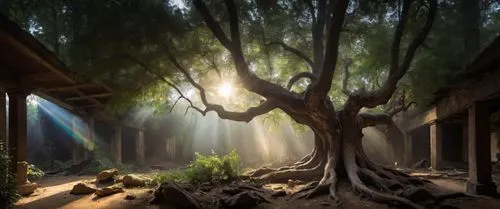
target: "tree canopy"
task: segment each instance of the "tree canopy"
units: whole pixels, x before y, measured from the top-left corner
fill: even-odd
[[[228,52],[215,39],[196,10],[191,7],[191,1],[156,0],[152,1],[87,1],[47,0],[35,1],[12,0],[2,2],[2,11],[52,49],[75,71],[81,75],[108,83],[119,93],[115,98],[115,110],[126,110],[135,105],[152,105],[161,110],[168,110],[177,100],[178,92],[161,79],[166,79],[195,100],[197,94],[193,94],[192,87],[176,68],[170,57],[174,57],[185,69],[193,73],[193,78],[207,89],[209,99],[217,100],[217,83],[228,80],[238,86]],[[440,1],[437,18],[427,40],[415,59],[412,69],[399,85],[406,91],[407,101],[413,101],[422,107],[432,100],[434,91],[443,85],[466,65],[498,33],[499,3],[495,1],[462,1]],[[310,51],[315,39],[310,32],[315,20],[311,6],[322,6],[315,1],[239,1],[241,34],[245,55],[252,71],[261,78],[286,87],[290,78],[300,72],[307,72],[311,70],[315,52]],[[350,1],[341,37],[338,68],[349,68],[336,74],[329,94],[336,107],[341,107],[347,98],[342,91],[344,83],[351,90],[363,88],[368,89],[378,88],[387,75],[391,37],[402,5],[400,1]],[[259,103],[260,97],[237,87],[238,97],[223,105],[240,110]],[[228,32],[228,17],[223,1],[210,1],[207,6],[217,22],[221,24],[223,31]],[[290,87],[297,92],[304,91],[311,80],[302,78]],[[424,17],[416,11],[408,25],[418,25]],[[403,45],[408,45],[410,39],[403,37]],[[347,82],[343,82],[345,72],[349,72]]]

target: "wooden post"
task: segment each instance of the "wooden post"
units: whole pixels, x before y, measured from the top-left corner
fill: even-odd
[[[430,139],[431,159],[431,166],[433,170],[437,170],[439,169],[441,165],[442,155],[442,125],[435,121],[434,122],[430,124]]]
[[[0,82],[0,147],[0,152],[3,152],[7,150],[7,129],[6,118],[7,120],[6,113],[6,94],[3,83]]]
[[[28,94],[24,92],[9,92],[9,153],[12,158],[12,163],[11,167],[13,170],[17,170],[17,179],[18,185],[27,183],[27,166],[23,166],[22,163],[27,161],[27,109],[26,98]]]
[[[468,193],[483,195],[492,195],[496,194],[496,185],[492,182],[491,169],[491,143],[489,111],[488,107],[483,102],[476,102],[468,109],[468,128],[469,148],[468,152],[469,156],[469,178],[466,189]]]

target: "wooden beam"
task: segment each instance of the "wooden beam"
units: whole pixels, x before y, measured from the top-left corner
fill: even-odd
[[[57,78],[57,74],[53,72],[38,72],[40,73],[35,73],[23,75],[20,78],[21,85],[22,84],[28,84],[40,82],[47,82],[54,81],[54,78],[58,79]]]
[[[68,110],[73,110],[74,108],[73,106],[69,105],[69,104],[62,101],[41,91],[35,91],[32,93],[51,102],[64,108]]]
[[[67,91],[68,91],[75,89],[82,88],[92,87],[96,87],[100,86],[99,84],[95,84],[87,83],[88,84],[83,84],[71,85],[55,87],[46,89],[45,91],[50,92]]]
[[[72,101],[83,100],[95,98],[100,98],[109,97],[112,95],[109,93],[105,93],[101,94],[97,94],[82,96],[77,97],[73,97],[65,99],[65,101]]]
[[[6,40],[5,41],[5,42],[10,44],[14,48],[16,49],[25,55],[29,59],[34,61],[50,71],[56,74],[62,79],[70,83],[76,83],[70,76],[65,73],[64,73],[60,70],[66,70],[68,69],[64,66],[65,69],[59,69],[60,66],[55,67],[53,63],[49,63],[43,58],[38,54],[24,44],[20,42],[10,34],[6,33],[5,30],[0,30],[0,39]],[[24,36],[28,35],[29,37],[29,34],[23,34]]]

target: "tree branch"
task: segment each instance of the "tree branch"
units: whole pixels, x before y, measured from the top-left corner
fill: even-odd
[[[401,65],[399,63],[399,56],[400,44],[403,34],[404,26],[408,18],[408,13],[411,2],[411,0],[404,0],[403,9],[400,20],[396,28],[395,35],[391,50],[391,61],[389,75],[382,87],[375,91],[371,92],[361,92],[357,95],[354,95],[351,99],[356,102],[352,103],[360,106],[359,108],[363,107],[372,108],[385,103],[389,100],[396,89],[398,81],[405,75],[409,68],[414,57],[416,51],[422,44],[428,35],[433,24],[437,9],[437,0],[429,0],[429,9],[425,23],[422,29],[411,42],[405,54],[404,59]]]
[[[230,51],[236,70],[238,76],[244,88],[252,92],[260,95],[270,100],[289,106],[293,105],[298,106],[302,104],[301,99],[296,96],[281,86],[262,79],[258,77],[250,71],[246,62],[241,46],[239,30],[239,20],[236,6],[232,0],[225,0],[226,6],[228,11],[231,35],[231,41],[229,41],[220,28],[220,26],[214,20],[207,8],[203,0],[193,0],[195,6],[200,13],[208,27],[226,49]]]
[[[317,12],[317,16],[312,26],[313,50],[313,57],[314,61],[313,74],[318,76],[321,70],[321,66],[325,57],[324,50],[324,41],[325,25],[329,23],[330,21],[329,13],[326,11],[330,9],[327,6],[327,0],[318,0]],[[312,8],[312,3],[311,6]]]
[[[227,48],[231,48],[231,42],[227,37],[220,26],[214,19],[210,13],[204,2],[201,0],[194,0],[193,2],[197,10],[201,15],[203,17],[206,24],[213,33],[214,35],[223,46]]]
[[[311,93],[308,97],[309,101],[314,105],[318,104],[320,100],[324,99],[331,87],[333,77],[336,65],[338,52],[339,41],[341,30],[343,23],[345,14],[347,9],[348,1],[346,0],[339,0],[335,2],[329,27],[328,38],[326,42],[326,47],[325,58],[322,64],[321,70],[319,74],[318,79],[314,82],[311,90]]]
[[[314,65],[312,60],[304,53],[297,49],[290,46],[283,42],[271,42],[265,45],[278,45],[282,46],[283,49],[290,52],[294,54],[303,60],[312,68],[314,68]]]
[[[363,128],[366,127],[380,125],[392,125],[393,123],[392,117],[390,115],[386,114],[373,114],[365,113],[361,113],[359,114],[358,115],[358,121]]]
[[[302,72],[297,74],[290,79],[287,84],[286,89],[290,90],[293,85],[299,80],[302,78],[309,78],[313,83],[315,79],[315,78],[313,74],[309,72]]]
[[[164,46],[170,61],[171,61],[174,65],[184,76],[191,85],[199,91],[200,98],[205,107],[204,111],[192,105],[186,109],[186,111],[190,108],[195,109],[203,115],[211,111],[215,111],[219,116],[220,118],[233,120],[236,121],[243,121],[248,122],[255,117],[266,113],[276,108],[277,108],[277,104],[273,100],[269,99],[262,103],[258,106],[249,108],[246,112],[233,112],[225,110],[222,105],[215,104],[208,102],[205,89],[201,85],[195,81],[187,69],[182,66],[168,49],[165,45]]]
[[[179,100],[181,98],[187,101],[192,108],[197,110],[200,111],[202,110],[195,106],[194,106],[191,100],[185,96],[184,95],[180,89],[173,83],[169,81],[159,74],[151,70],[147,64],[129,55],[124,55],[125,57],[126,58],[142,67],[147,73],[151,74],[159,79],[174,89],[179,95],[179,97],[172,107],[171,106],[170,113]]]

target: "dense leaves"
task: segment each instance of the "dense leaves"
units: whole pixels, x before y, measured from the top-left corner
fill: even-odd
[[[197,101],[197,94],[176,69],[170,58],[169,53],[186,69],[190,71],[195,79],[207,89],[209,100],[218,101],[216,84],[227,80],[238,86],[228,52],[221,46],[206,27],[197,12],[191,8],[191,1],[169,0],[139,1],[128,0],[120,1],[83,1],[49,0],[35,1],[12,0],[2,2],[2,12],[31,32],[61,57],[71,68],[82,76],[105,82],[116,90],[111,109],[120,114],[137,107],[153,107],[158,111],[168,111],[180,95],[157,76],[166,78],[192,99]],[[433,91],[446,84],[456,74],[463,69],[492,38],[498,34],[499,3],[495,1],[462,1],[440,1],[438,17],[429,37],[415,59],[408,77],[401,81],[401,87],[406,89],[408,100],[416,101],[422,108],[433,99]],[[307,1],[285,0],[281,1],[238,1],[240,12],[240,26],[245,56],[251,69],[257,76],[284,86],[294,74],[312,70],[305,61],[276,43],[284,43],[300,51],[307,56],[312,57],[311,46],[313,42],[310,29],[314,23]],[[349,69],[350,77],[347,86],[351,89],[377,89],[387,74],[392,33],[401,11],[401,1],[351,1],[341,37],[339,62],[337,68],[342,69],[345,59],[353,60]],[[236,92],[239,99],[222,104],[230,109],[241,110],[259,103],[260,97],[241,89]],[[223,1],[208,1],[207,5],[217,21],[221,23],[224,31],[228,32],[228,17]],[[415,6],[408,24],[408,35],[403,38],[403,46],[407,45],[411,35],[422,23],[426,8]],[[339,71],[335,76],[330,96],[336,107],[342,106],[346,99],[342,91],[342,78],[346,75]],[[309,79],[301,79],[291,90],[298,92],[304,91],[309,83]]]
[[[172,170],[156,174],[153,180],[153,184],[159,184],[167,181],[186,182],[192,184],[198,184],[207,182],[216,183],[228,182],[237,178],[241,171],[240,158],[237,152],[234,150],[222,156],[220,156],[215,153],[204,155],[195,152],[195,159],[189,163],[185,169]]]

